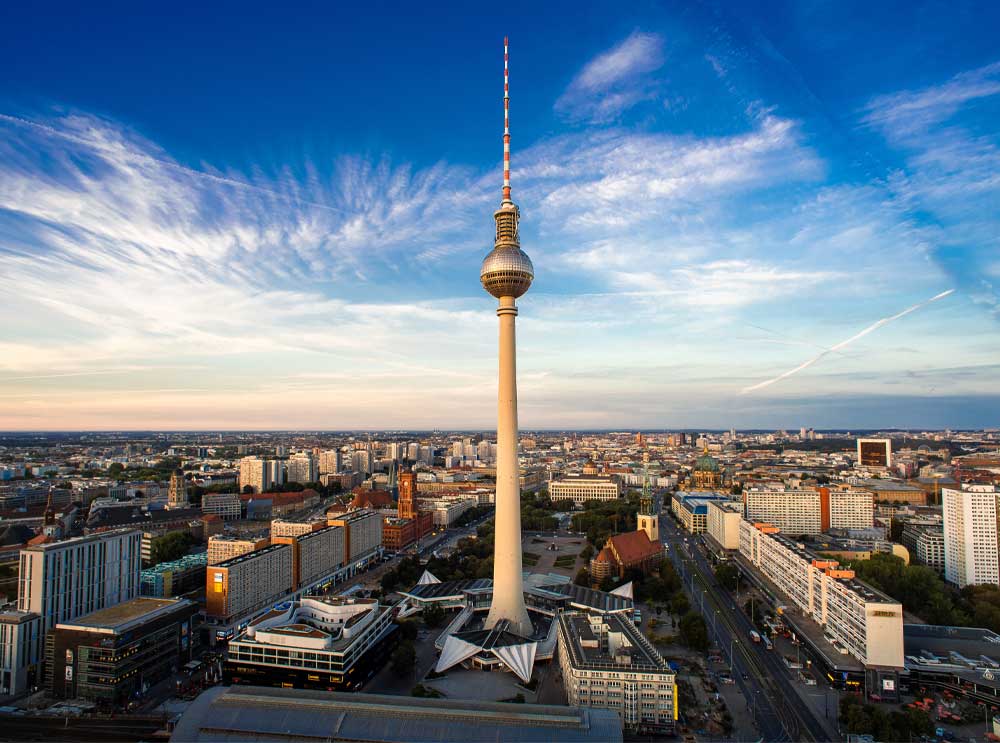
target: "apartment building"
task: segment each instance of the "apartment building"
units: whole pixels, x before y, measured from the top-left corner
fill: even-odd
[[[712,501],[707,504],[706,531],[724,550],[737,550],[739,546],[739,530],[742,519],[742,508],[739,504],[732,502],[718,502]]]
[[[822,487],[813,489],[751,488],[744,492],[745,517],[748,521],[770,523],[790,535],[821,533],[833,528],[850,529],[860,529],[871,528],[874,524],[874,507],[873,496],[870,491],[850,489],[836,489]]]
[[[291,482],[303,484],[317,482],[319,478],[319,469],[316,457],[311,452],[299,452],[290,456],[286,462],[286,476],[287,482]]]
[[[318,462],[318,470],[320,474],[335,474],[340,472],[342,468],[342,456],[340,451],[336,449],[321,451]]]
[[[740,527],[740,553],[768,580],[809,618],[823,627],[825,638],[835,647],[850,654],[866,666],[898,669],[903,667],[903,612],[899,602],[854,578],[853,571],[842,568],[836,560],[822,558],[785,536],[773,525],[743,521]]]
[[[287,544],[293,549],[293,586],[295,590],[309,586],[340,569],[344,564],[344,528],[340,526],[322,526],[322,528],[293,535],[276,536],[272,534],[271,540],[272,544]]]
[[[287,544],[275,544],[231,559],[207,568],[206,577],[206,614],[215,624],[231,624],[287,596],[293,589],[293,549]]]
[[[659,734],[672,734],[678,714],[678,704],[674,672],[663,658],[627,617],[617,614],[591,614],[567,610],[558,614],[558,654],[569,705],[614,710],[620,717],[623,727],[631,731],[655,732]]]
[[[971,585],[1000,583],[1000,551],[998,545],[998,501],[1000,494],[993,485],[967,485],[960,490],[949,488],[942,489],[944,548],[944,569],[945,579],[959,587]]]
[[[295,521],[276,519],[271,521],[271,527],[270,531],[271,537],[279,537],[298,536],[321,529],[327,526],[326,520],[320,519],[312,521]]]
[[[616,500],[621,497],[621,486],[612,476],[592,475],[570,475],[558,480],[554,480],[549,483],[549,496],[552,501],[571,500],[577,505],[581,505],[587,501],[592,500],[605,501]]]
[[[239,465],[239,488],[242,493],[249,486],[254,494],[265,492],[271,487],[271,470],[266,459],[254,456],[248,456],[241,459]]]
[[[918,563],[931,567],[940,573],[944,573],[944,530],[942,522],[926,523],[916,520],[907,520],[903,526],[900,541],[908,549],[913,560]]]
[[[360,509],[328,518],[327,522],[329,526],[338,526],[343,527],[344,565],[356,570],[365,566],[381,553],[383,516],[370,509]]]
[[[208,565],[215,565],[245,554],[262,549],[270,544],[267,536],[241,537],[230,535],[214,535],[208,539],[207,557]]]

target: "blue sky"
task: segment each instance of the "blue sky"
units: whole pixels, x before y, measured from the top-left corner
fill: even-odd
[[[0,9],[0,381],[0,429],[490,427],[495,419],[496,318],[478,282],[478,264],[492,245],[492,212],[500,198],[502,36],[511,35],[513,187],[522,211],[522,241],[538,273],[518,317],[521,427],[982,427],[999,423],[1000,57],[995,37],[1000,11],[994,3],[786,3],[636,3],[617,8],[595,3],[508,4],[504,20],[495,7],[317,4],[289,9],[239,4],[144,9],[133,4]]]

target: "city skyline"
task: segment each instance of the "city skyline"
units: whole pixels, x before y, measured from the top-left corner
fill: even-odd
[[[499,40],[511,33],[515,188],[527,216],[522,227],[540,278],[521,305],[520,417],[523,429],[980,428],[995,425],[998,411],[996,181],[1000,64],[983,19],[926,6],[917,19],[882,9],[869,27],[851,19],[851,9],[817,6],[786,13],[707,9],[623,11],[610,24],[594,10],[567,18],[552,5],[526,28],[500,29],[486,14],[455,14],[456,28],[435,29],[428,18],[372,35],[375,16],[317,17],[293,39],[277,39],[263,11],[238,20],[231,38],[218,39],[211,25],[180,29],[175,19],[120,17],[95,35],[104,52],[78,59],[73,23],[36,38],[11,39],[0,68],[0,269],[7,279],[0,306],[9,320],[0,336],[0,430],[281,430],[490,429],[495,391],[495,329],[475,273],[489,240],[499,178]],[[30,9],[3,10],[11,28],[32,22]],[[254,57],[265,37],[274,47],[266,65]],[[184,60],[170,45],[173,33],[186,41]],[[142,49],[121,34],[144,28]]]

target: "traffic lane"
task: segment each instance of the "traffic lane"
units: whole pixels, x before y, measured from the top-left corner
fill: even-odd
[[[758,657],[764,665],[770,676],[779,686],[787,699],[794,699],[798,692],[789,676],[789,670],[772,651],[758,650]],[[820,740],[828,738],[830,734],[807,706],[793,705],[794,714],[815,739]],[[728,598],[728,593],[716,581],[708,561],[699,550],[693,550],[694,557],[699,566],[704,567],[703,579],[713,593],[722,598]],[[738,621],[748,632],[755,627],[741,609],[733,615],[739,617]]]
[[[775,707],[775,703],[759,676],[759,672],[744,654],[747,652],[742,643],[733,643],[733,633],[726,629],[725,620],[722,626],[725,632],[724,640],[732,648],[734,644],[740,644],[740,655],[731,654],[731,667],[734,673],[734,677],[749,706],[753,708],[753,717],[765,739],[772,741],[781,741],[792,740]],[[684,581],[691,575],[684,563],[682,551],[683,544],[678,540],[671,551],[671,560],[679,570],[685,590],[690,590]],[[718,624],[713,622],[709,629],[718,633]]]

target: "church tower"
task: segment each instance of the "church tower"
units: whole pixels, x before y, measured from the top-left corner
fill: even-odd
[[[645,532],[651,542],[659,543],[659,517],[657,499],[652,493],[648,470],[649,455],[647,451],[643,456],[644,466],[644,479],[642,495],[640,501],[640,506],[637,516],[637,530]]]

